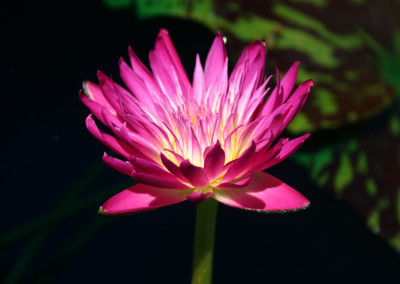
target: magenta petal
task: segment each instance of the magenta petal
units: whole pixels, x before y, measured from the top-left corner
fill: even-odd
[[[154,75],[154,77],[158,83],[161,89],[165,89],[165,94],[171,98],[176,98],[176,93],[182,93],[186,94],[190,88],[190,82],[182,65],[178,55],[174,47],[167,31],[162,29],[157,37],[154,50],[149,53],[149,57],[150,65]]]
[[[204,70],[207,87],[210,87],[213,83],[215,81],[219,78],[221,78],[221,73],[222,75],[225,65],[225,61],[227,57],[227,53],[225,47],[221,34],[220,35],[219,31],[213,43],[207,56]]]
[[[163,188],[172,189],[182,190],[189,189],[189,187],[185,185],[176,179],[174,178],[165,176],[161,177],[158,175],[151,174],[147,173],[139,173],[133,172],[131,175],[137,182],[145,184],[151,186],[159,188]]]
[[[183,175],[180,170],[179,166],[178,166],[167,158],[164,154],[160,154],[161,158],[163,164],[171,174],[175,175],[178,178],[186,182],[188,182],[188,181]]]
[[[134,168],[134,173],[131,174],[137,181],[148,185],[165,188],[187,189],[190,188],[186,186],[179,180],[175,176],[168,172],[156,163],[152,162],[136,157],[131,157],[130,160]]]
[[[119,63],[120,71],[120,75],[122,79],[128,88],[135,96],[138,100],[142,104],[146,107],[154,111],[153,103],[152,98],[154,96],[149,96],[150,91],[147,86],[151,85],[151,92],[154,94],[158,94],[159,90],[154,81],[155,79],[149,78],[145,81],[141,78],[121,59]]]
[[[260,172],[256,174],[252,183],[245,187],[236,189],[215,189],[214,192],[213,198],[222,203],[226,204],[226,205],[243,209],[259,211],[283,211],[303,209],[307,207],[310,203],[303,195],[278,179],[264,172]]]
[[[185,177],[194,187],[201,188],[207,186],[209,183],[209,181],[203,169],[203,168],[192,165],[189,160],[184,160],[180,165],[180,170],[181,172]]]
[[[296,81],[297,77],[298,69],[300,62],[296,61],[298,62],[294,62],[287,72],[283,78],[281,82],[281,84],[283,91],[283,102],[285,102],[289,96],[292,91]]]
[[[266,53],[266,49],[262,41],[257,40],[252,42],[245,47],[238,60],[232,72],[229,80],[230,84],[239,79],[242,74],[240,73],[244,72],[244,75],[251,78],[254,73],[258,73],[259,78],[256,82],[258,85],[259,79],[263,78],[264,72],[265,59]],[[246,69],[251,70],[248,73]]]
[[[83,91],[86,97],[95,102],[99,104],[99,105],[115,112],[115,111],[104,96],[99,86],[89,81],[84,81],[83,84]]]
[[[133,167],[129,162],[120,160],[120,159],[115,158],[104,153],[103,158],[104,163],[119,172],[130,176],[133,170]]]
[[[283,144],[279,150],[276,156],[265,164],[262,169],[265,169],[271,167],[276,164],[284,160],[294,154],[301,146],[310,135],[309,133],[308,133],[301,136],[283,143]],[[273,150],[272,147],[270,151]]]
[[[98,212],[103,215],[126,215],[144,212],[180,202],[186,200],[186,196],[190,191],[175,190],[153,187],[142,184],[137,184],[115,195],[106,201]]]
[[[291,96],[288,100],[286,104],[286,108],[290,108],[290,112],[288,114],[285,118],[283,125],[284,128],[288,127],[287,126],[293,119],[301,109],[303,106],[307,98],[310,91],[310,89],[313,85],[313,81],[312,80],[308,80],[299,85],[299,86]]]
[[[110,115],[110,121],[111,121],[116,125],[121,125],[122,122],[114,110],[110,105],[108,109],[107,106],[102,105],[97,102],[94,101],[87,97],[82,90],[79,93],[79,97],[82,102],[92,111],[96,118],[98,118],[102,123],[106,125],[106,122],[104,118],[102,113],[103,113],[105,109]]]
[[[204,165],[204,170],[209,180],[213,180],[219,176],[220,175],[224,165],[225,161],[225,153],[223,149],[222,150],[221,145],[219,141],[217,141],[217,143],[209,150],[205,156]]]
[[[98,128],[95,122],[92,117],[92,113],[87,117],[86,122],[86,124],[87,128],[92,135],[110,149],[125,158],[129,158],[130,154],[129,148],[123,141],[119,140],[112,136],[98,129]]]
[[[165,47],[168,53],[171,58],[171,60],[178,72],[182,80],[184,80],[185,85],[190,85],[190,82],[186,74],[186,72],[182,65],[181,61],[179,58],[178,52],[176,52],[176,50],[167,30],[163,29],[161,29],[157,39],[156,40],[157,42],[160,38],[164,44],[164,48]]]
[[[191,202],[195,204],[199,204],[205,201],[210,198],[213,194],[213,192],[208,192],[204,194],[202,191],[196,191],[186,196],[187,199]]]
[[[203,101],[203,97],[205,94],[205,89],[206,89],[204,76],[204,72],[201,64],[199,55],[197,53],[196,59],[196,63],[194,72],[193,77],[193,87],[192,85],[193,92],[193,96],[197,101],[199,103],[204,103]]]
[[[221,189],[228,189],[241,188],[245,187],[251,183],[253,181],[254,177],[254,173],[251,173],[249,176],[237,181],[222,183],[217,186],[216,187],[216,188]]]
[[[237,178],[241,173],[246,172],[247,167],[251,164],[252,160],[252,158],[255,152],[256,146],[254,142],[252,142],[251,146],[237,159],[232,161],[225,166],[229,167],[226,173],[222,179],[221,181],[224,182],[230,181],[233,179]]]

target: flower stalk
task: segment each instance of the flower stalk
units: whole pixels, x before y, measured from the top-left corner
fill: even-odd
[[[212,283],[212,277],[213,255],[217,210],[218,202],[213,199],[209,199],[204,202],[197,205],[196,212],[196,223],[195,228],[193,264],[192,277],[192,284],[208,284]]]

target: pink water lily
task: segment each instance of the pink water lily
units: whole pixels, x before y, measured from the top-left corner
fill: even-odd
[[[302,107],[313,84],[311,80],[304,82],[293,93],[299,62],[294,63],[281,80],[277,69],[277,85],[270,93],[266,86],[271,77],[265,78],[264,72],[266,51],[262,41],[254,41],[245,48],[228,78],[228,58],[222,36],[218,33],[209,52],[203,69],[199,56],[197,56],[192,84],[189,80],[167,31],[161,30],[156,40],[154,50],[149,52],[151,73],[129,47],[130,66],[121,58],[119,62],[120,74],[127,88],[122,87],[102,73],[98,72],[99,85],[86,81],[80,93],[81,100],[93,113],[88,116],[86,123],[91,134],[123,159],[104,154],[103,161],[114,169],[135,179],[139,183],[111,197],[101,208],[100,213],[107,215],[126,215],[150,210],[187,200],[197,204],[211,198],[230,206],[259,211],[295,210],[307,207],[309,202],[304,196],[278,179],[263,171],[292,155],[303,144],[309,133],[294,139],[278,138]],[[112,134],[100,131],[92,115],[109,128]]]

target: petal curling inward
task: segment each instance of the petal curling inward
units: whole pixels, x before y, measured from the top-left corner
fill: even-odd
[[[142,184],[137,184],[115,195],[106,201],[99,210],[100,215],[126,215],[138,213],[156,209],[165,206],[181,202],[185,200],[190,191],[174,190],[155,187]]]
[[[126,175],[131,175],[131,174],[133,170],[133,166],[129,162],[118,159],[108,155],[107,153],[104,153],[103,158],[104,163],[119,172]]]
[[[204,170],[209,180],[213,180],[219,176],[224,166],[225,158],[225,153],[223,149],[222,150],[221,145],[219,141],[217,141],[217,143],[205,154],[204,165]]]
[[[264,172],[260,172],[256,174],[252,183],[245,187],[236,189],[214,189],[214,193],[213,198],[226,205],[242,209],[253,210],[262,212],[275,211],[275,212],[282,211],[298,210],[306,208],[310,203],[303,195],[278,179]]]
[[[209,184],[209,180],[205,174],[204,169],[196,166],[192,165],[189,160],[184,160],[180,165],[180,170],[183,175],[194,187],[201,188],[206,186]]]

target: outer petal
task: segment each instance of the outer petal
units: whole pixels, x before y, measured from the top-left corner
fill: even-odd
[[[132,164],[126,161],[123,161],[114,157],[110,156],[106,153],[104,153],[103,158],[104,163],[106,164],[115,170],[126,175],[131,175],[133,168]]]
[[[98,128],[93,118],[91,113],[86,119],[86,124],[87,128],[92,135],[98,140],[113,151],[118,154],[124,157],[125,158],[129,158],[130,154],[131,155],[129,147],[122,141],[98,129]]]
[[[152,186],[164,188],[179,189],[186,189],[190,188],[185,185],[173,175],[166,171],[162,168],[156,163],[152,162],[136,157],[130,157],[130,161],[134,168],[134,172],[132,173],[132,177],[139,182]]]
[[[144,212],[180,202],[186,200],[186,196],[192,192],[190,191],[174,190],[154,187],[142,184],[137,184],[115,195],[106,201],[98,212],[103,215],[126,215]]]
[[[186,186],[175,178],[167,177],[160,177],[159,175],[144,173],[139,173],[133,172],[132,175],[133,179],[141,183],[159,188],[177,189],[182,190],[188,189],[190,188]]]
[[[225,189],[223,190],[215,189],[213,198],[220,202],[230,206],[248,210],[263,211],[282,211],[304,209],[311,203],[301,194],[278,179],[264,172],[261,172],[256,174],[254,181],[249,185],[243,188],[233,189]]]
[[[95,102],[99,104],[100,106],[105,107],[114,113],[116,113],[115,109],[111,106],[107,100],[102,92],[102,91],[99,86],[89,81],[84,81],[83,84],[83,91],[86,97]]]

